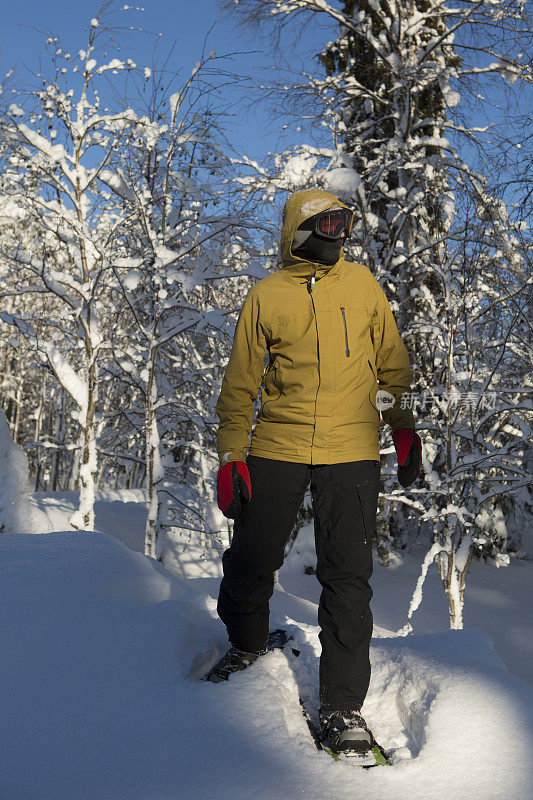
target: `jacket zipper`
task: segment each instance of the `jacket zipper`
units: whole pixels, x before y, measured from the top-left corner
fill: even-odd
[[[321,380],[320,357],[320,343],[318,337],[318,331],[316,309],[312,293],[312,288],[315,281],[313,276],[310,282],[310,297],[313,309],[316,330],[317,332],[317,341],[318,363],[318,381],[315,398],[315,411],[314,416],[315,420],[313,428],[311,443],[311,449],[313,449],[316,431],[316,415],[318,396]]]
[[[368,358],[367,362],[369,366],[374,377],[375,378],[376,378],[374,370],[371,363],[369,359]]]
[[[345,314],[345,308],[341,306],[341,310],[344,326],[345,336],[345,340],[346,348],[345,353],[346,357],[349,357],[350,355],[348,340],[347,326]]]

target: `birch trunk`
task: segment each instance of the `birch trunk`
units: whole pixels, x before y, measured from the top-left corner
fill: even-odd
[[[448,603],[450,628],[456,630],[463,629],[464,596],[466,584],[466,578],[472,559],[472,545],[470,536],[463,536],[457,548],[457,544],[460,533],[459,523],[456,522],[453,531],[448,528],[444,547],[436,558],[440,576]]]
[[[97,397],[96,367],[91,346],[87,343],[87,353],[90,358],[90,364],[87,373],[87,406],[80,414],[80,422],[82,429],[82,452],[79,470],[79,505],[78,509],[71,519],[71,525],[77,530],[94,531],[94,506],[95,476],[97,468],[97,454],[95,430],[95,416]]]
[[[21,408],[23,396],[23,378],[19,371],[19,375],[17,378],[17,386],[14,401],[15,411],[13,425],[13,442],[18,445],[19,440],[19,436],[21,413]]]
[[[59,483],[60,462],[61,458],[60,453],[60,446],[64,444],[64,428],[65,406],[65,393],[62,389],[61,394],[60,412],[56,415],[55,424],[55,443],[57,447],[53,455],[51,481],[52,487],[52,491],[57,491]]]
[[[155,366],[157,350],[156,342],[152,342],[149,353],[148,376],[146,391],[145,439],[146,451],[146,479],[147,501],[147,516],[145,532],[145,555],[163,561],[163,546],[160,522],[160,503],[158,486],[163,476],[163,470],[160,452],[160,440],[156,416],[157,386],[155,375]]]
[[[40,440],[42,425],[43,415],[45,404],[45,398],[47,386],[47,381],[45,376],[42,385],[39,397],[39,403],[35,417],[34,440],[37,444]],[[39,491],[40,478],[42,465],[42,459],[40,455],[39,449],[37,446],[37,455],[33,462],[35,466],[35,477],[34,490],[35,492]]]

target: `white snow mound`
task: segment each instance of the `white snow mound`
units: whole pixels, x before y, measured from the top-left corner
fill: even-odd
[[[345,167],[340,167],[323,172],[323,181],[325,189],[338,197],[349,199],[356,195],[358,189],[361,183],[361,179],[358,173],[353,169]]]
[[[504,670],[484,634],[472,631],[376,640],[372,650],[373,677],[364,713],[382,744],[392,752],[395,765],[366,771],[333,761],[315,749],[299,709],[298,692],[315,701],[319,651],[315,604],[276,590],[272,626],[285,625],[293,635],[298,658],[289,647],[269,654],[222,686],[203,683],[197,680],[225,647],[225,633],[215,614],[216,601],[204,589],[216,593],[217,580],[186,581],[172,577],[156,562],[130,550],[106,534],[68,532],[34,536],[6,534],[0,538],[0,606],[2,657],[0,664],[1,752],[0,796],[9,800],[189,800],[245,800],[316,798],[382,800],[473,800],[530,797],[530,758],[533,724],[532,689]]]
[[[4,412],[0,409],[0,533],[32,533],[38,524],[37,514],[29,502],[29,491],[30,493],[28,463],[26,455],[13,441],[7,420]]]

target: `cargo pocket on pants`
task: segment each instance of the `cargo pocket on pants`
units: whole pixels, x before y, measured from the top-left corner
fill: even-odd
[[[376,533],[376,521],[378,500],[380,485],[379,480],[373,480],[371,481],[363,481],[357,482],[355,487],[361,508],[364,528],[364,544],[371,547]]]

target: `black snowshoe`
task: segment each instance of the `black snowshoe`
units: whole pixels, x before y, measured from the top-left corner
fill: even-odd
[[[365,769],[390,764],[388,755],[382,746],[377,742],[359,712],[338,713],[327,715],[319,713],[319,725],[315,721],[314,716],[307,707],[305,701],[300,697],[300,702],[303,714],[316,748],[325,751],[336,761],[343,761],[353,766],[361,767]],[[369,745],[367,736],[371,739]]]
[[[279,629],[270,633],[268,639],[266,648],[258,652],[247,652],[239,649],[232,646],[222,658],[212,668],[204,677],[203,680],[218,683],[228,680],[231,674],[235,672],[244,670],[250,666],[262,655],[275,648],[281,648],[285,645],[289,638],[286,631]]]
[[[361,714],[357,711],[339,711],[325,715],[320,710],[319,719],[322,731],[322,739],[325,746],[334,754],[349,753],[364,754],[371,750],[374,742],[373,736]]]

